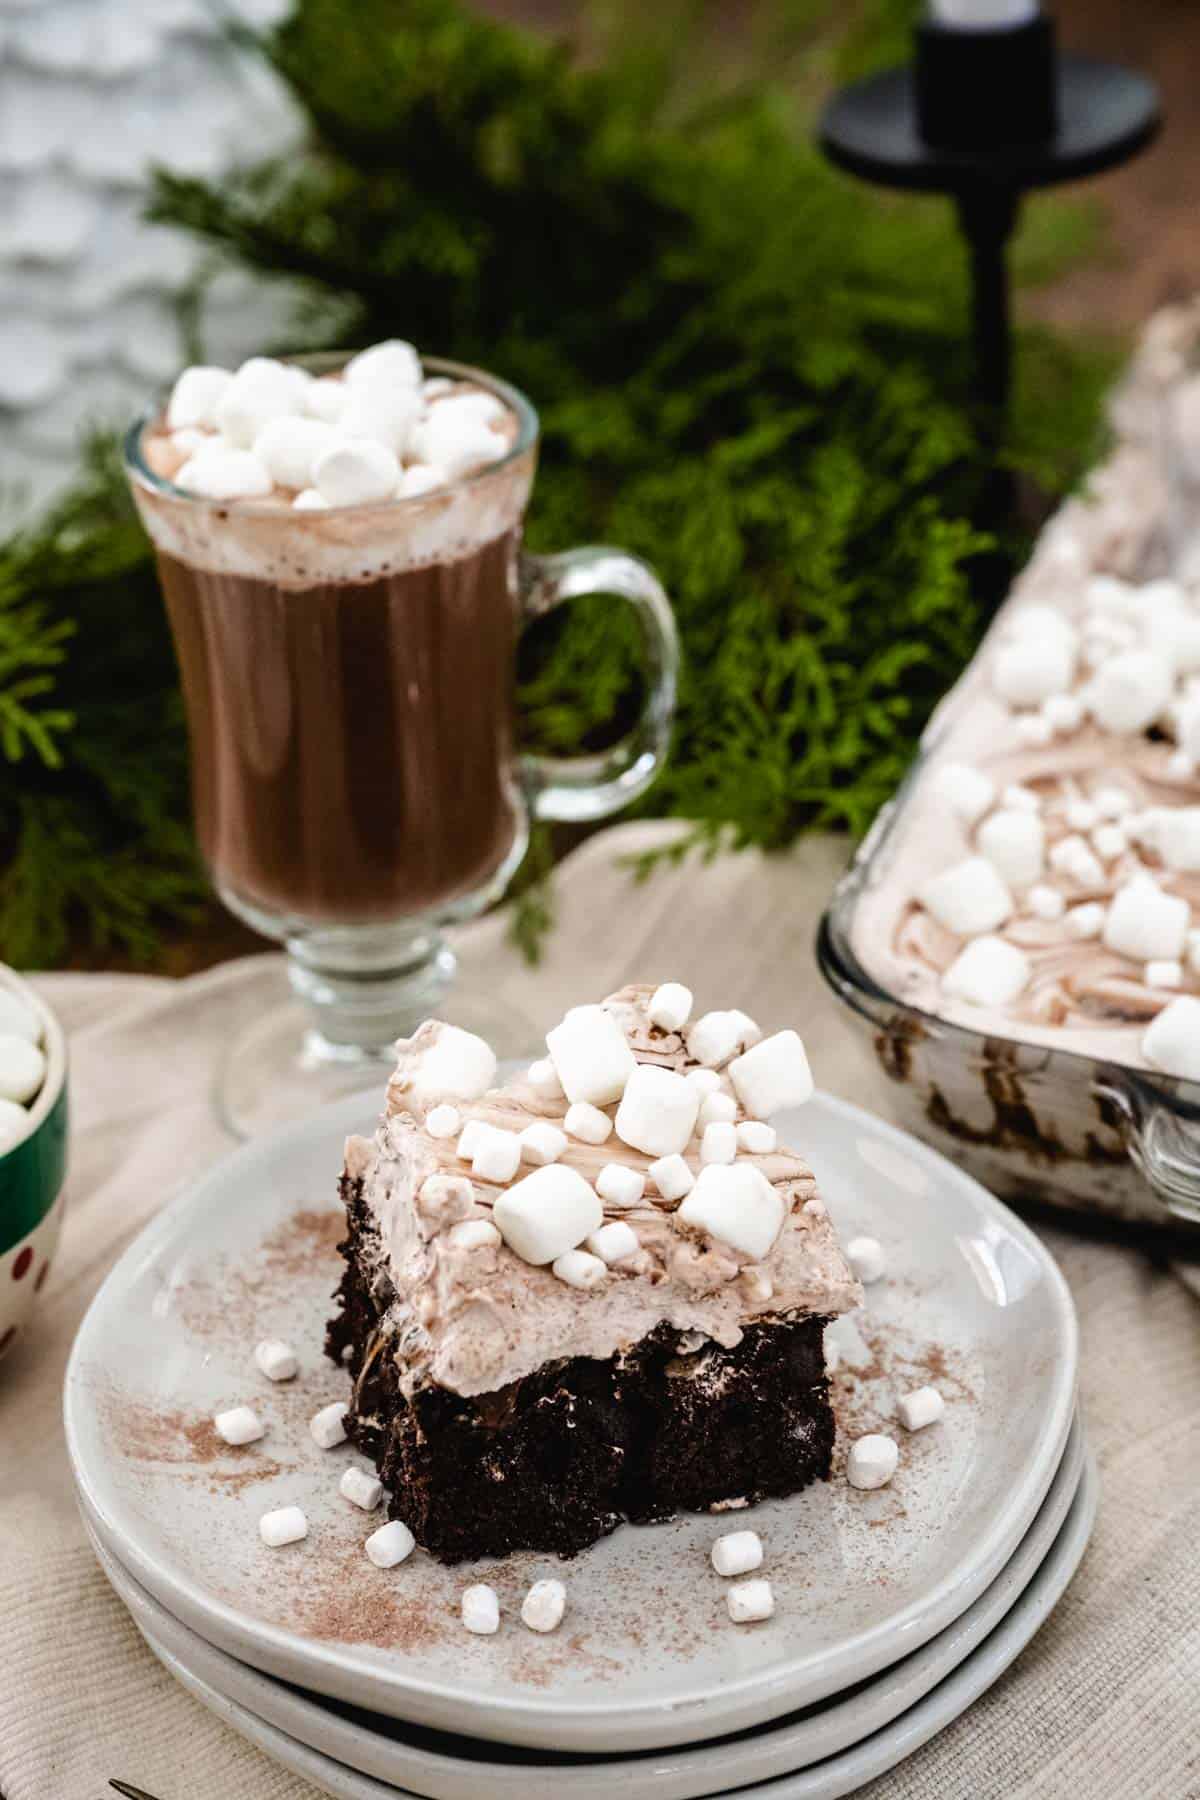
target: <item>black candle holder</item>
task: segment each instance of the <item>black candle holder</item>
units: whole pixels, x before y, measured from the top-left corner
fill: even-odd
[[[1042,16],[1026,25],[968,30],[926,22],[916,28],[916,62],[844,88],[828,102],[820,123],[819,144],[833,163],[862,179],[894,188],[944,194],[953,200],[971,264],[974,398],[986,427],[1000,430],[1011,392],[1012,346],[1008,245],[1025,192],[1099,174],[1129,160],[1153,140],[1162,122],[1158,90],[1151,80],[1126,68],[1057,49],[1053,23]]]

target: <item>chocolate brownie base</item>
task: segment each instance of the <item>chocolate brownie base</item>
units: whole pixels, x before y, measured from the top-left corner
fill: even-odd
[[[733,1350],[709,1343],[690,1351],[672,1326],[660,1326],[628,1351],[611,1359],[569,1358],[491,1392],[467,1398],[432,1385],[403,1396],[385,1317],[392,1295],[369,1277],[373,1229],[357,1182],[342,1181],[351,1234],[341,1247],[348,1264],[338,1291],[342,1311],[328,1327],[327,1350],[355,1379],[348,1435],[375,1463],[388,1490],[390,1515],[403,1519],[423,1546],[446,1563],[522,1549],[573,1555],[627,1519],[642,1522],[795,1492],[829,1471],[835,1430],[822,1354],[825,1317],[778,1318],[752,1323]]]

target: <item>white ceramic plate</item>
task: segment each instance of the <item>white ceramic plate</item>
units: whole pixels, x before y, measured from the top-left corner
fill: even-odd
[[[361,1096],[242,1149],[166,1208],[115,1266],[80,1329],[66,1379],[66,1435],[80,1493],[103,1543],[159,1602],[210,1642],[265,1672],[394,1718],[530,1746],[607,1753],[688,1743],[751,1726],[818,1701],[906,1656],[960,1615],[995,1578],[1029,1527],[1060,1459],[1074,1405],[1077,1336],[1070,1298],[1056,1267],[1033,1234],[1002,1205],[934,1152],[848,1104],[820,1096],[782,1126],[812,1160],[839,1228],[879,1236],[889,1257],[889,1277],[871,1288],[860,1331],[850,1322],[836,1403],[846,1432],[893,1426],[896,1393],[934,1378],[948,1397],[944,1423],[904,1440],[900,1471],[886,1490],[858,1493],[840,1477],[754,1510],[776,1596],[776,1617],[764,1626],[733,1628],[706,1552],[727,1519],[685,1516],[658,1527],[625,1527],[568,1565],[570,1619],[553,1637],[536,1638],[515,1619],[525,1586],[558,1564],[533,1554],[447,1569],[422,1554],[387,1574],[372,1568],[360,1550],[368,1522],[337,1494],[337,1479],[353,1451],[318,1452],[305,1427],[316,1407],[347,1392],[346,1377],[319,1354],[341,1226],[333,1188],[345,1132],[366,1126]],[[485,1576],[498,1588],[505,1618],[497,1637],[469,1638],[458,1620],[462,1587]],[[248,1398],[262,1410],[269,1433],[257,1446],[231,1451],[213,1436],[212,1412]],[[256,1374],[251,1347],[263,1335],[287,1336],[303,1355],[298,1381],[274,1388]],[[280,1553],[263,1549],[256,1524],[264,1509],[299,1502],[311,1522],[307,1540]]]
[[[954,1671],[914,1707],[845,1752],[799,1772],[733,1790],[702,1789],[718,1800],[839,1800],[902,1762],[965,1710],[998,1679],[1043,1624],[1074,1575],[1092,1532],[1099,1492],[1094,1463],[1087,1457],[1078,1491],[1056,1539],[1040,1569],[995,1630]],[[239,1704],[228,1699],[177,1661],[170,1651],[147,1638],[150,1648],[185,1687],[232,1727],[289,1770],[303,1776],[336,1800],[396,1800],[410,1791],[371,1779],[296,1741]],[[607,1795],[626,1795],[626,1762],[612,1763]],[[554,1795],[576,1792],[574,1777],[560,1769]],[[471,1800],[479,1800],[479,1780],[468,1792]],[[491,1792],[490,1776],[485,1778],[486,1791]]]
[[[1084,1435],[1077,1417],[1049,1493],[1024,1539],[997,1579],[961,1617],[916,1652],[850,1692],[794,1718],[702,1746],[595,1762],[545,1755],[421,1730],[313,1697],[255,1671],[207,1643],[159,1606],[92,1538],[103,1569],[152,1649],[173,1672],[186,1671],[206,1688],[304,1744],[355,1770],[431,1800],[476,1800],[483,1789],[497,1800],[559,1800],[568,1780],[572,1800],[604,1800],[618,1779],[623,1800],[693,1800],[737,1784],[766,1780],[829,1758],[877,1731],[917,1703],[987,1637],[1040,1572],[1079,1488],[1085,1458]]]

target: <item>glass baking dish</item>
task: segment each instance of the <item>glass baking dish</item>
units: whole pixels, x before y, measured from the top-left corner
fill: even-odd
[[[892,866],[894,889],[904,890],[920,851],[921,806],[913,800],[931,763],[941,755],[987,755],[995,727],[977,670],[1013,606],[1050,602],[1093,574],[1108,574],[1141,584],[1181,570],[1173,520],[1173,458],[1162,428],[1168,400],[1200,365],[1200,306],[1166,311],[1153,322],[1110,409],[1117,445],[1081,495],[1068,501],[1049,525],[975,659],[929,721],[918,759],[893,799],[884,807],[832,897],[818,930],[818,961],[826,980],[864,1027],[880,1064],[894,1085],[900,1121],[1005,1198],[1140,1224],[1200,1229],[1200,1084],[1123,1061],[1110,1043],[1091,1055],[1064,1033],[1034,1029],[1011,1017],[991,1031],[938,1016],[935,995],[898,993],[878,922],[887,916],[881,885]],[[1193,458],[1200,478],[1200,381],[1197,388]],[[874,943],[882,949],[876,974],[864,965]]]

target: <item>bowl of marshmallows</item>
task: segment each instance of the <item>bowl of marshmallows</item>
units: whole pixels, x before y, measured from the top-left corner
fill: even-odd
[[[65,1039],[59,1023],[29,985],[8,968],[0,964],[0,1357],[10,1349],[28,1324],[49,1271],[59,1235],[62,1209],[60,1202],[66,1167],[67,1098]]]

